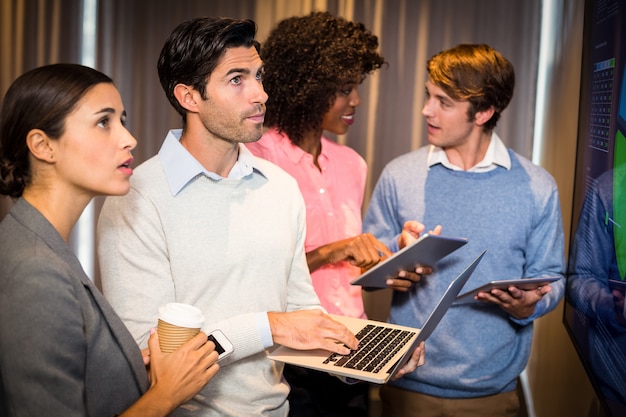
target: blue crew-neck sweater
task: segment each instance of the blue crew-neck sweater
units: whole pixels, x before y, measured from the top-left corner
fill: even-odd
[[[443,227],[442,235],[468,237],[468,243],[436,264],[433,273],[425,277],[407,293],[394,292],[389,322],[420,328],[450,283],[483,249],[488,250],[462,292],[493,280],[550,275],[563,275],[565,267],[563,230],[558,192],[554,179],[544,170],[510,150],[511,170],[500,167],[481,173],[451,170],[440,164],[427,167],[428,146],[397,158],[386,166],[375,188],[364,222],[364,232],[371,232],[393,250],[397,250],[397,238],[405,221],[418,220],[430,230],[440,223]],[[451,307],[427,342],[427,364],[392,384],[406,389],[445,398],[466,398],[484,396],[513,390],[518,376],[526,365],[530,353],[534,320],[555,308],[563,296],[564,279],[552,284],[552,291],[537,304],[534,315],[524,320],[516,320],[497,306],[480,303]]]

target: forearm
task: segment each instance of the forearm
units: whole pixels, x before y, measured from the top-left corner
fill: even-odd
[[[160,390],[155,386],[153,386],[129,408],[118,416],[123,417],[164,417],[170,414],[177,406],[173,401],[165,390]]]
[[[334,264],[341,261],[347,261],[356,266],[367,269],[373,266],[379,262],[383,256],[390,256],[391,253],[387,247],[375,238],[372,234],[364,233],[356,236],[340,240],[322,246],[306,254],[309,271],[313,271],[322,266],[328,264]]]
[[[307,264],[310,272],[312,272],[320,268],[325,265],[337,262],[343,260],[339,254],[340,251],[343,246],[343,241],[338,241],[321,246],[306,253]]]

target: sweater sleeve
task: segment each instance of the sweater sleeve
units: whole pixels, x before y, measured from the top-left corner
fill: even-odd
[[[402,225],[397,217],[397,212],[394,207],[397,207],[397,197],[395,191],[395,185],[393,179],[393,175],[387,166],[383,171],[376,185],[369,204],[363,223],[363,232],[372,234],[389,248],[392,252],[396,252],[398,249],[397,239],[402,229]]]
[[[555,309],[563,297],[565,285],[564,273],[565,269],[564,236],[559,196],[556,186],[552,180],[549,185],[545,184],[543,188],[549,190],[545,198],[541,196],[537,198],[536,221],[535,227],[529,233],[526,248],[526,257],[527,261],[524,275],[530,277],[553,276],[557,275],[563,278],[551,284],[552,290],[537,303],[534,313],[528,318],[521,320],[510,318],[515,322],[521,325],[525,325]]]

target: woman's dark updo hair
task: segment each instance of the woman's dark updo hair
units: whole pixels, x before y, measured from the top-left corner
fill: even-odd
[[[26,143],[26,137],[31,130],[40,129],[52,138],[57,139],[64,133],[66,119],[90,88],[101,83],[112,83],[111,78],[100,72],[91,68],[76,64],[54,64],[36,68],[18,77],[9,88],[4,98],[0,115],[0,194],[16,198],[21,196],[26,186],[30,183],[32,174],[29,159],[29,150]]]

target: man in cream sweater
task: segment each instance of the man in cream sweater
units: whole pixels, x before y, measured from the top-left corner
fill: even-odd
[[[304,253],[305,223],[305,206],[296,181],[275,165],[252,156],[242,143],[258,140],[261,134],[267,96],[262,86],[263,66],[258,54],[259,44],[254,39],[256,27],[253,21],[215,18],[197,18],[178,25],[164,46],[158,63],[159,78],[168,98],[183,118],[183,129],[169,132],[158,154],[138,167],[131,181],[131,191],[127,196],[107,199],[102,210],[98,227],[98,249],[104,293],[142,347],[152,327],[156,326],[158,308],[169,302],[189,303],[201,309],[206,319],[203,331],[221,329],[234,345],[234,353],[221,363],[221,372],[193,400],[176,411],[174,415],[223,416],[285,416],[288,411],[287,395],[289,388],[282,379],[282,366],[266,358],[266,350],[276,343],[298,349],[321,348],[342,354],[357,346],[357,340],[346,328],[325,314],[313,289]],[[405,370],[415,369],[419,356],[415,355]]]

